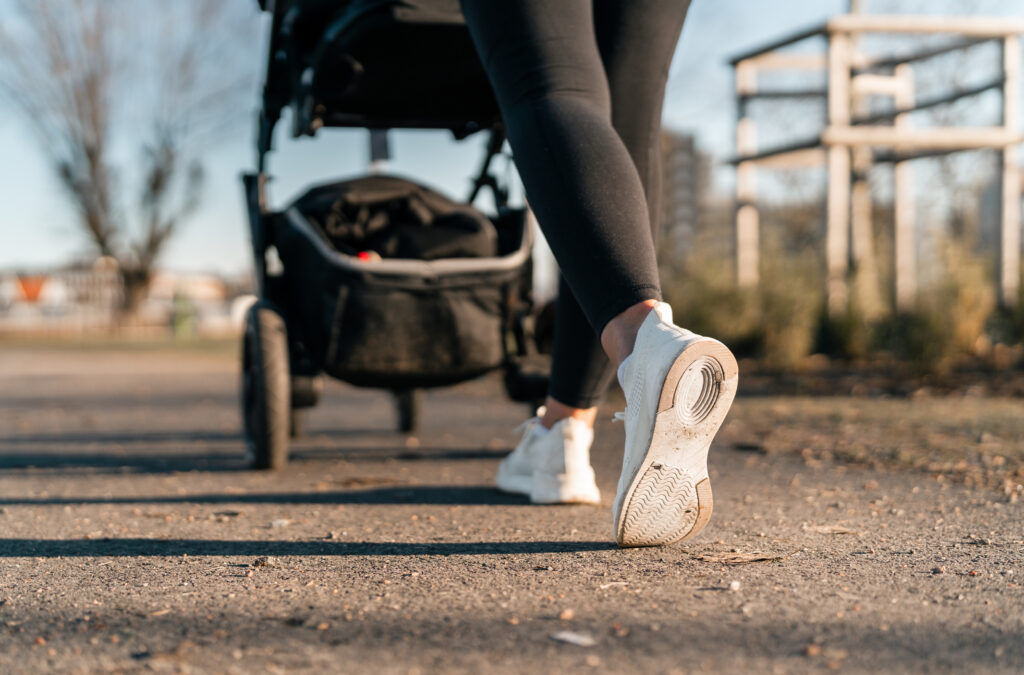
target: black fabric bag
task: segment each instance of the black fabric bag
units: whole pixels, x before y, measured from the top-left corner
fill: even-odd
[[[431,189],[394,177],[374,176],[311,189],[276,219],[274,240],[286,272],[282,278],[289,287],[280,295],[292,299],[285,310],[290,330],[298,329],[303,343],[319,366],[332,375],[355,385],[378,387],[427,387],[457,383],[506,364],[506,338],[512,315],[529,285],[530,237],[524,210],[507,210],[491,221],[471,207],[454,203]],[[358,253],[374,249],[383,258],[363,260]]]
[[[483,214],[468,205],[456,204],[439,193],[410,181],[390,176],[370,176],[315,188],[295,204],[325,235],[336,250],[349,255],[356,255],[361,252],[372,252],[383,258],[402,258],[424,260],[471,257],[492,257],[498,254],[497,236],[494,226]]]

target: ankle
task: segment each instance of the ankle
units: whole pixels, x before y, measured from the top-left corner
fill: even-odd
[[[606,353],[617,367],[632,353],[638,332],[646,317],[659,303],[655,300],[645,300],[630,307],[612,319],[601,332],[601,343]]]
[[[589,428],[593,429],[596,419],[597,407],[583,408],[578,408],[564,404],[549,396],[545,401],[545,411],[541,418],[540,423],[544,428],[549,429],[561,420],[571,418],[583,421]]]

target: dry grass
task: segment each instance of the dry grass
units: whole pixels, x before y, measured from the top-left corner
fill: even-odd
[[[757,289],[738,288],[732,263],[696,253],[684,265],[663,271],[664,295],[675,308],[678,319],[692,330],[722,339],[741,355],[758,357],[766,366],[784,371],[799,370],[811,353],[856,360],[890,356],[921,373],[946,373],[964,361],[995,358],[994,345],[1010,346],[1024,342],[1024,309],[1015,314],[998,315],[991,262],[962,241],[949,239],[941,244],[941,272],[921,291],[913,310],[893,315],[891,308],[878,305],[869,313],[858,305],[856,293],[845,316],[834,318],[825,317],[823,262],[813,248],[797,252],[767,243],[762,248],[761,281]],[[851,287],[861,283],[853,277]]]

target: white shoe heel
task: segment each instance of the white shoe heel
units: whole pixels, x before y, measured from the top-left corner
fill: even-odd
[[[707,455],[712,440],[723,422],[735,396],[738,379],[738,366],[732,353],[721,342],[687,333],[671,325],[678,335],[671,339],[665,338],[640,358],[673,360],[667,370],[654,364],[648,364],[654,372],[665,372],[664,376],[647,382],[639,370],[645,365],[634,363],[634,396],[626,402],[639,408],[634,415],[653,417],[649,433],[644,435],[643,420],[635,419],[627,430],[627,448],[615,506],[615,530],[617,543],[624,547],[664,545],[687,539],[699,533],[709,522],[713,507],[713,500],[707,469]]]
[[[586,470],[578,470],[570,474],[566,473],[554,474],[541,469],[534,472],[532,490],[530,495],[532,503],[543,504],[565,503],[570,504],[600,504],[600,493],[597,487],[593,470],[587,466]]]
[[[589,459],[589,449],[593,439],[593,430],[581,421],[570,418],[558,421],[550,430],[539,429],[539,418],[533,418],[521,426],[526,430],[522,439],[513,452],[499,463],[495,484],[503,491],[528,495],[533,503],[544,504],[569,503],[596,504],[600,502],[600,495]]]

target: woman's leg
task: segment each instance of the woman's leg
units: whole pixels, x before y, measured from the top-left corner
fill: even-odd
[[[661,218],[661,115],[669,66],[689,4],[689,0],[596,0],[594,21],[599,50],[609,84],[613,127],[625,144],[641,179],[647,200],[650,229],[653,240],[657,241]],[[595,406],[606,390],[614,374],[614,369],[597,336],[593,333],[564,278],[560,284],[556,314],[550,394],[542,423],[548,427],[562,418],[571,416],[593,420]]]
[[[614,369],[605,353],[598,337],[594,332],[565,280],[561,277],[556,304],[549,393],[545,403],[545,413],[541,420],[542,425],[549,428],[563,418],[572,417],[584,420],[592,427],[596,417],[596,407],[614,376]]]
[[[595,33],[593,0],[461,0],[468,25],[498,99],[527,194],[575,299],[618,369],[626,398],[624,456],[613,508],[614,535],[620,546],[649,546],[675,542],[700,532],[710,518],[712,501],[706,461],[710,443],[731,405],[738,379],[736,361],[724,345],[675,326],[670,307],[660,302],[655,252],[643,183],[634,161],[612,124],[610,92]],[[510,491],[521,491],[523,479],[530,484],[531,501],[572,501],[574,479],[588,490],[578,499],[593,502],[598,495],[588,457],[592,429],[568,419],[556,426],[563,436],[531,426],[529,434],[499,466],[499,488],[507,472]],[[601,5],[623,21],[645,13],[662,22],[661,10],[644,12],[624,0],[622,5]],[[629,24],[627,47],[653,38],[643,32],[659,26],[638,21]],[[654,72],[664,78],[668,57]],[[577,463],[587,471],[572,471],[569,463]],[[529,461],[539,451],[541,463]],[[651,74],[632,73],[642,79]]]
[[[595,36],[592,0],[521,0],[515,1],[461,0],[467,22],[499,102],[511,144],[532,207],[578,304],[594,331],[602,331],[611,319],[643,301],[661,299],[655,253],[643,184],[627,148],[613,126],[608,83]]]
[[[610,88],[613,126],[626,146],[641,178],[645,191],[653,240],[657,242],[661,222],[661,119],[669,68],[691,0],[594,0],[595,32]]]

